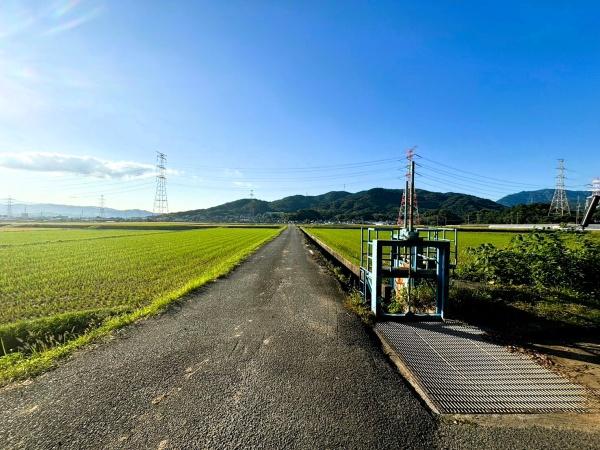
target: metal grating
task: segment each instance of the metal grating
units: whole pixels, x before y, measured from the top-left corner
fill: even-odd
[[[543,413],[585,411],[586,397],[584,388],[568,381],[539,365],[526,356],[508,351],[504,347],[487,342],[483,338],[483,332],[477,328],[459,323],[447,322],[381,322],[376,324],[376,329],[387,339],[424,390],[442,413],[472,414],[485,413]]]

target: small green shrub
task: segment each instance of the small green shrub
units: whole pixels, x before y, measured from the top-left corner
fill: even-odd
[[[589,294],[600,294],[600,244],[583,235],[571,232],[559,233],[542,233],[536,232],[525,235],[521,234],[514,237],[507,247],[500,249],[491,244],[485,244],[467,250],[470,257],[467,262],[457,269],[457,275],[465,280],[520,286],[531,286],[537,289],[565,289],[575,292]]]

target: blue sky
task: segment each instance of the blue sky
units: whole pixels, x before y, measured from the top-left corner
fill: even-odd
[[[152,166],[156,149],[168,154],[168,192],[171,211],[211,206],[250,195],[269,200],[297,193],[317,194],[332,190],[356,191],[378,186],[401,187],[404,150],[416,145],[421,158],[417,186],[428,190],[465,192],[494,199],[511,192],[553,186],[557,157],[566,159],[569,187],[581,189],[600,173],[598,150],[600,138],[600,39],[597,32],[600,5],[596,2],[527,1],[295,2],[274,1],[180,2],[63,0],[59,1],[4,1],[0,7],[0,198],[9,196],[22,201],[95,205],[102,193],[110,207],[152,209],[154,190]]]

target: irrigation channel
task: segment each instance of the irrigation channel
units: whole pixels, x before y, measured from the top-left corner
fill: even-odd
[[[163,315],[124,329],[111,340],[81,351],[51,372],[25,383],[4,387],[0,393],[0,443],[3,448],[289,448],[597,448],[599,435],[582,431],[515,427],[485,427],[445,420],[431,413],[386,357],[374,336],[357,317],[342,308],[344,293],[325,267],[321,266],[300,230],[292,226],[245,261],[233,273],[197,291]]]

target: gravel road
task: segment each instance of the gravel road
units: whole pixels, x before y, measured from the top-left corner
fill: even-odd
[[[114,338],[78,353],[57,368],[28,383],[10,386],[0,390],[0,447],[5,448],[243,448],[247,447],[282,448],[598,448],[600,435],[531,428],[492,428],[442,422],[428,412],[386,358],[377,343],[358,320],[341,306],[343,295],[337,283],[313,258],[301,233],[293,226],[241,264],[232,274],[201,289],[161,316],[121,330]]]

